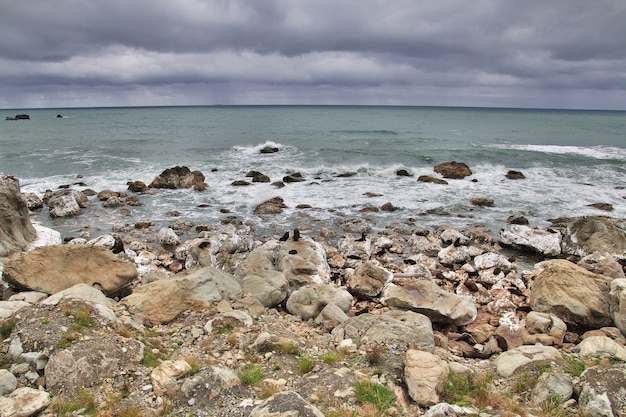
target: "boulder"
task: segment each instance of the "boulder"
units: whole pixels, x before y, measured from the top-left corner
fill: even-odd
[[[386,284],[390,283],[393,279],[393,274],[389,271],[371,262],[366,262],[361,265],[355,270],[354,274],[349,277],[347,282],[348,290],[358,298],[371,299],[379,295]]]
[[[134,264],[123,260],[104,247],[89,245],[56,245],[40,247],[28,253],[21,254],[4,265],[3,278],[8,284],[19,290],[32,290],[52,294],[82,283],[92,286],[96,286],[106,295],[113,296],[124,289],[137,278],[138,274]]]
[[[163,395],[167,392],[165,389],[168,383],[184,375],[192,369],[190,365],[185,360],[181,359],[176,361],[170,360],[166,360],[159,364],[150,374],[154,393],[157,395]]]
[[[15,417],[26,417],[36,415],[50,405],[50,394],[46,391],[35,389],[28,387],[22,387],[17,389],[7,396],[5,397],[0,397],[0,416]]]
[[[607,366],[597,366],[586,369],[581,375],[579,384],[580,392],[578,399],[579,406],[586,415],[592,417],[617,417],[623,415],[624,405],[626,402],[626,392],[623,387],[626,387],[626,375],[623,364],[611,364]]]
[[[235,274],[238,278],[243,278],[247,276],[252,275],[262,270],[275,270],[275,263],[279,247],[279,243],[276,239],[272,239],[257,247],[250,251],[237,267]]]
[[[16,312],[22,309],[31,305],[30,303],[23,301],[6,301],[0,300],[0,320],[8,319],[10,317]]]
[[[428,352],[413,349],[409,349],[406,353],[404,375],[407,388],[410,397],[420,406],[431,406],[439,403],[439,396],[443,391],[450,371],[447,363],[437,356]]]
[[[261,148],[259,152],[262,154],[268,154],[275,153],[279,152],[279,148],[275,146],[269,145],[267,145],[262,148]]]
[[[464,163],[460,163],[455,161],[438,164],[434,168],[434,172],[435,172],[441,175],[445,178],[454,179],[462,179],[473,174],[470,168]]]
[[[37,210],[42,208],[44,204],[43,201],[37,194],[33,193],[25,193],[24,195],[26,199],[28,209],[31,210]]]
[[[366,238],[364,239],[357,239],[353,237],[347,236],[340,239],[337,246],[338,251],[341,256],[346,259],[357,259],[365,261],[370,259],[373,249],[371,240]]]
[[[330,279],[330,269],[326,257],[326,252],[321,244],[308,237],[301,237],[296,241],[294,238],[284,242],[277,254],[277,261],[278,269],[284,273],[292,289],[298,288],[311,283],[318,284],[328,283]]]
[[[505,176],[508,179],[517,180],[526,178],[524,174],[522,172],[513,170],[509,170]]]
[[[443,185],[447,185],[449,183],[448,182],[442,179],[438,178],[428,175],[420,175],[417,180],[418,182],[431,183]]]
[[[0,369],[0,397],[6,396],[12,392],[17,388],[17,379],[12,373],[5,369]]]
[[[531,397],[534,403],[539,404],[552,400],[557,399],[562,403],[570,399],[574,392],[574,387],[572,375],[566,373],[548,372],[540,375],[535,386],[532,390]]]
[[[346,313],[349,311],[352,305],[353,298],[347,291],[336,288],[329,285],[320,285],[312,284],[300,288],[292,293],[287,302],[286,307],[289,312],[305,320],[317,317],[328,304],[333,304],[337,306]]]
[[[48,190],[45,194],[43,200],[48,207],[51,216],[57,218],[70,217],[80,214],[80,209],[83,208],[88,207],[89,203],[87,195],[80,191],[73,189],[63,189],[55,191]]]
[[[608,253],[594,252],[593,253],[582,258],[577,264],[593,273],[616,279],[622,279],[626,278],[623,267],[622,266],[615,256]]]
[[[589,336],[584,338],[582,342],[578,344],[579,354],[580,358],[596,358],[604,356],[607,357],[614,358],[619,361],[626,362],[626,348],[607,336]]]
[[[473,198],[471,199],[470,200],[470,204],[474,206],[485,207],[493,207],[494,205],[494,199],[486,198]]]
[[[547,335],[552,343],[546,343],[549,344],[561,345],[566,332],[567,332],[567,327],[565,323],[555,315],[533,311],[530,311],[525,318],[525,328],[528,335]],[[527,336],[525,339],[526,344],[535,344],[538,340],[532,338]]]
[[[198,191],[203,191],[208,187],[206,183],[204,183],[205,177],[200,171],[191,171],[187,166],[177,166],[165,170],[159,175],[153,179],[149,186],[150,188],[173,189],[178,189],[193,188]]]
[[[563,359],[559,350],[551,346],[529,345],[524,345],[502,353],[495,359],[496,371],[502,377],[509,377],[514,374],[517,370],[529,364],[534,364],[559,362]]]
[[[149,188],[144,182],[140,181],[129,181],[128,183],[127,181],[128,189],[129,191],[138,193],[142,193],[146,192]]]
[[[509,224],[499,231],[499,242],[503,245],[510,246],[517,249],[534,252],[546,256],[553,257],[561,254],[561,235],[558,231],[552,230],[543,230],[520,224]]]
[[[16,178],[0,173],[0,257],[24,250],[28,244],[36,239],[37,233],[31,222],[27,202],[24,196],[20,191],[20,187],[19,182]]]
[[[168,227],[169,228],[163,228],[158,231],[157,237],[159,244],[165,247],[180,245],[181,241],[180,237],[175,233],[173,229]]]
[[[122,343],[115,337],[106,337],[82,341],[63,350],[55,350],[51,355],[44,369],[46,380],[46,388],[53,394],[68,393],[73,394],[78,393],[80,389],[98,386],[107,378],[125,368],[129,369],[135,366],[143,359],[144,347],[142,343],[129,339]]]
[[[279,214],[284,210],[282,209],[288,207],[284,204],[284,200],[280,197],[274,197],[270,199],[261,203],[253,210],[256,215]]]
[[[566,260],[550,260],[542,262],[537,266],[543,269],[535,278],[529,302],[534,311],[553,314],[567,323],[574,325],[593,328],[599,328],[605,326],[609,326],[612,322],[609,310],[609,285],[610,279],[590,272]]]
[[[265,400],[259,405],[253,408],[248,417],[324,417],[324,415],[318,408],[304,400],[299,394],[294,391],[285,391],[273,395]]]
[[[366,313],[350,318],[333,329],[332,335],[337,343],[350,338],[357,347],[363,343],[388,344],[392,343],[407,348],[409,347],[433,353],[435,348],[434,335],[431,321],[424,315],[408,311],[390,311],[377,315]]]
[[[258,300],[264,307],[269,308],[275,307],[287,298],[289,287],[288,281],[282,272],[268,269],[261,269],[255,273],[244,277],[242,287],[244,293],[250,294]]]
[[[242,297],[243,292],[239,283],[234,276],[212,267],[208,267],[179,274],[176,278],[156,281],[137,287],[132,294],[121,301],[131,313],[141,318],[148,324],[164,324],[173,320],[180,314],[198,305],[205,305],[223,300],[236,300]]]
[[[442,289],[432,281],[424,280],[418,280],[405,288],[392,284],[388,285],[383,292],[381,303],[395,309],[407,310],[423,314],[428,317],[434,323],[462,326],[472,322],[477,317],[477,310],[475,305],[471,298],[457,295],[446,291]]]
[[[616,279],[610,282],[609,292],[610,312],[612,318],[616,326],[625,337],[626,335],[626,279]]]
[[[588,216],[574,219],[568,224],[563,236],[563,253],[571,255],[575,255],[583,257],[591,254],[595,252],[607,253],[619,256],[623,256],[626,251],[626,232],[614,224],[612,218],[596,216]]]

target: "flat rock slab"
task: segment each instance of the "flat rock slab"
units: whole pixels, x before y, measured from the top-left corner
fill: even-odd
[[[43,292],[47,294],[54,294],[81,283],[97,287],[108,296],[112,296],[129,285],[139,275],[133,264],[118,257],[106,248],[92,245],[55,245],[37,248],[30,252],[21,254],[4,265],[3,278],[9,285],[19,290],[29,290]]]
[[[517,370],[526,365],[533,363],[540,363],[553,362],[563,360],[559,350],[551,346],[529,345],[525,345],[505,352],[496,358],[495,363],[498,375],[504,377],[508,377],[514,374]]]

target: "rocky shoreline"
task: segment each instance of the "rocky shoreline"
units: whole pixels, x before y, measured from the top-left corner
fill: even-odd
[[[626,292],[626,221],[603,216],[553,219],[551,229],[538,229],[516,216],[495,236],[482,228],[450,228],[423,229],[409,219],[374,231],[365,218],[339,218],[333,227],[274,229],[275,236],[257,236],[254,224],[227,217],[219,224],[196,224],[181,218],[158,230],[149,222],[113,225],[110,234],[77,237],[64,243],[58,233],[30,223],[26,198],[20,194],[18,181],[3,174],[0,189],[3,217],[1,241],[3,286],[0,304],[0,414],[9,416],[52,415],[300,416],[469,415],[494,416],[517,415],[622,416],[626,405]],[[79,207],[81,198],[70,191],[45,198],[51,207]],[[259,215],[270,216],[281,208],[282,201],[271,199],[257,207]],[[191,186],[202,187],[204,178],[197,172],[183,173],[192,177]],[[63,204],[49,203],[59,197]]]

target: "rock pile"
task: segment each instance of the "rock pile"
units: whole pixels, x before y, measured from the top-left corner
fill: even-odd
[[[626,382],[625,223],[604,216],[554,220],[552,229],[542,230],[528,225],[508,224],[495,239],[485,230],[442,227],[433,231],[394,223],[377,232],[361,219],[342,219],[337,225],[343,234],[295,230],[280,237],[258,237],[251,225],[233,222],[195,227],[181,218],[165,229],[118,229],[114,234],[37,249],[3,260],[3,296],[0,302],[0,415],[41,416],[100,413],[111,415],[287,416],[360,415],[548,415],[551,407],[564,415],[619,416],[626,404],[622,388]],[[282,200],[271,200],[263,211],[265,217],[280,209]]]

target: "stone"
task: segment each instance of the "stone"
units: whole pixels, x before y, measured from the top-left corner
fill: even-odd
[[[51,191],[49,190],[45,193],[43,201],[48,205],[51,217],[58,218],[70,217],[80,214],[80,209],[88,206],[89,204],[87,196],[83,192],[72,189],[61,189],[63,190]]]
[[[317,317],[328,304],[334,304],[347,314],[352,306],[353,297],[346,290],[342,290],[328,285],[311,284],[298,289],[291,294],[288,299],[286,305],[288,311],[304,320],[306,320]]]
[[[254,322],[252,317],[244,311],[238,310],[231,310],[219,314],[207,322],[204,327],[207,334],[213,333],[214,329],[220,329],[227,325],[231,326],[232,329],[239,327],[246,329],[251,327]]]
[[[445,178],[452,179],[462,179],[473,174],[470,169],[465,163],[461,163],[454,161],[451,162],[448,162],[439,164],[434,167],[434,172],[435,172],[441,175]]]
[[[269,308],[277,306],[287,298],[289,287],[288,281],[282,272],[268,269],[261,269],[255,273],[247,276],[243,279],[242,288],[244,293],[250,294],[258,300],[264,307]]]
[[[52,394],[67,393],[75,393],[84,388],[99,386],[104,380],[125,367],[134,367],[143,359],[144,347],[140,342],[130,339],[122,343],[117,338],[108,336],[101,338],[84,340],[63,350],[53,352],[44,368],[44,372],[46,379],[46,387]]]
[[[622,361],[626,362],[626,348],[607,336],[589,336],[584,338],[582,342],[578,344],[579,352],[579,356],[582,358],[591,358],[605,356],[616,358]]]
[[[348,289],[352,294],[358,298],[371,299],[379,295],[386,284],[390,283],[393,279],[393,274],[388,270],[370,262],[366,262],[361,265],[355,270],[353,275],[348,278],[347,283]]]
[[[221,270],[211,267],[180,273],[176,278],[156,281],[137,287],[132,294],[121,300],[122,304],[126,305],[130,313],[140,316],[147,324],[165,324],[175,319],[179,315],[197,305],[203,305],[224,300],[236,300],[242,297],[243,293],[241,286],[235,277]]]
[[[166,247],[169,246],[176,246],[180,244],[181,240],[179,236],[174,232],[174,230],[168,227],[169,228],[163,228],[158,231],[157,237],[159,244]]]
[[[55,293],[40,302],[43,305],[57,305],[66,300],[79,300],[101,305],[106,306],[110,306],[115,302],[105,296],[102,291],[89,285],[81,283]]]
[[[622,257],[626,251],[626,232],[620,228],[609,217],[590,216],[586,217],[577,218],[569,222],[564,233],[563,244],[563,253],[570,255],[576,255],[582,257],[589,255],[595,252],[606,253]]]
[[[357,239],[353,237],[346,236],[338,241],[337,248],[341,256],[346,259],[359,259],[365,261],[370,259],[373,249],[371,240],[367,239]]]
[[[300,237],[297,241],[290,239],[282,244],[278,252],[277,257],[278,270],[282,271],[289,282],[290,288],[295,289],[312,283],[317,284],[329,283],[330,279],[330,266],[328,265],[326,252],[321,244],[308,237]]]
[[[441,178],[437,178],[429,175],[420,175],[417,180],[417,182],[430,183],[443,185],[447,185],[449,183]]]
[[[35,415],[46,408],[50,403],[50,394],[42,390],[38,390],[28,387],[23,387],[15,390],[8,397],[0,397],[0,416],[13,417],[27,417]]]
[[[451,404],[445,403],[439,403],[429,408],[421,417],[451,417],[470,416],[479,415],[479,410],[471,407],[462,407],[458,405]]]
[[[269,145],[262,147],[259,152],[262,154],[268,154],[275,153],[279,152],[279,148],[275,146]]]
[[[399,169],[396,171],[396,175],[399,176],[408,177],[412,176],[412,175],[409,170],[402,168],[404,169]]]
[[[528,334],[533,335],[540,334],[549,336],[553,344],[557,345],[561,345],[566,332],[567,332],[567,325],[558,317],[552,314],[536,312],[537,311],[530,311],[525,318],[525,327]]]
[[[502,377],[510,377],[519,369],[526,365],[533,363],[546,363],[559,362],[563,359],[559,350],[551,346],[529,345],[524,345],[502,353],[494,361],[498,375]]]
[[[609,310],[609,285],[610,279],[590,272],[566,260],[551,260],[542,262],[538,266],[543,269],[535,278],[532,287],[529,304],[535,311],[553,314],[569,324],[593,328],[598,328],[611,325],[612,321]]]
[[[542,230],[521,224],[509,224],[499,231],[499,242],[504,245],[512,247],[521,250],[531,251],[546,256],[554,257],[561,253],[561,235],[558,231],[550,230]]]
[[[430,406],[439,403],[439,395],[442,393],[450,371],[447,363],[437,356],[428,352],[412,349],[408,349],[406,352],[404,375],[407,388],[410,397],[420,406]]]
[[[20,190],[19,181],[15,178],[0,172],[0,257],[24,250],[28,244],[36,239],[37,233],[30,220],[29,210],[26,199]]]
[[[556,398],[562,403],[568,400],[572,397],[574,390],[573,377],[566,373],[548,372],[540,375],[535,386],[531,392],[531,397],[534,403],[538,404],[543,403]]]
[[[456,246],[455,244],[451,244],[446,247],[441,249],[437,254],[437,259],[442,265],[451,266],[455,264],[463,264],[470,260],[471,256],[469,247],[464,245]]]
[[[16,312],[25,307],[29,307],[30,303],[23,301],[0,301],[0,320],[6,319],[12,316]]]
[[[453,324],[458,326],[462,326],[474,321],[477,315],[477,310],[475,305],[471,298],[457,295],[446,291],[442,289],[432,281],[424,280],[417,280],[404,288],[394,284],[389,284],[385,289],[381,298],[381,303],[395,309],[407,310],[419,313],[428,317],[433,323],[446,324]]]
[[[127,181],[128,189],[128,190],[137,193],[142,193],[147,192],[149,188],[144,182],[140,181],[129,181],[128,183]]]
[[[218,401],[221,393],[225,392],[241,385],[240,380],[232,370],[224,367],[214,366],[204,367],[196,374],[183,379],[180,388],[180,392],[187,398],[193,398],[198,402],[196,405],[201,408],[204,406],[209,406],[214,399]]]
[[[505,176],[508,179],[517,180],[526,178],[524,174],[522,172],[513,170],[509,170]]]
[[[470,200],[470,204],[474,206],[483,207],[493,207],[494,205],[494,200],[489,198],[473,198],[471,199]]]
[[[165,389],[168,383],[184,375],[192,369],[190,365],[184,360],[166,360],[161,363],[149,374],[152,382],[153,390],[156,395],[162,395],[166,393]]]
[[[273,395],[265,400],[259,405],[253,408],[248,417],[324,417],[323,413],[313,405],[304,400],[299,394],[294,391],[285,391]]]
[[[254,214],[259,215],[275,214],[279,214],[283,212],[283,208],[288,207],[284,204],[284,200],[280,197],[274,197],[270,199],[263,202],[256,206],[254,210]]]
[[[346,233],[350,233],[355,234],[361,236],[362,234],[370,232],[371,227],[367,219],[358,217],[360,218],[351,218],[341,219],[337,220],[337,226]]]
[[[5,396],[13,392],[17,387],[17,379],[12,373],[5,369],[0,369],[0,397]]]
[[[613,205],[609,203],[593,203],[586,206],[590,207],[595,208],[599,210],[606,211],[613,211],[614,209]]]
[[[198,191],[202,191],[207,188],[207,184],[204,183],[205,177],[200,171],[191,171],[187,166],[177,166],[163,171],[163,172],[153,179],[149,186],[150,188],[173,189],[178,189],[193,188]]]
[[[81,283],[98,287],[106,295],[113,296],[123,290],[138,277],[138,272],[133,263],[123,260],[104,247],[89,245],[56,245],[52,246],[39,247],[28,253],[24,253],[15,258],[10,260],[4,265],[3,278],[9,285],[19,290],[30,290],[53,294]]]
[[[617,257],[608,253],[594,252],[582,258],[577,264],[591,272],[601,275],[616,279],[622,279],[626,278],[623,267],[617,259]]]
[[[626,335],[626,279],[616,279],[610,282],[609,298],[610,306],[609,308],[611,316],[616,326],[625,337]]]
[[[262,270],[267,270],[271,271],[275,270],[275,265],[277,254],[279,249],[279,243],[276,239],[272,239],[255,248],[247,254],[245,258],[239,263],[235,272],[235,276],[242,278],[253,275]]]
[[[357,347],[364,343],[389,344],[393,343],[405,348],[409,347],[433,353],[435,348],[433,331],[431,321],[424,315],[408,311],[389,311],[384,313],[375,315],[367,313],[350,318],[333,329],[331,333],[338,343],[346,339],[351,339]]]
[[[579,406],[586,415],[592,417],[618,417],[623,415],[624,405],[626,402],[626,390],[623,389],[626,385],[626,375],[623,364],[610,364],[606,366],[598,366],[587,368],[580,377],[580,382],[577,384],[580,390],[578,401]]]
[[[521,215],[512,215],[507,218],[507,223],[510,224],[525,225],[529,225],[529,221],[525,216]]]

